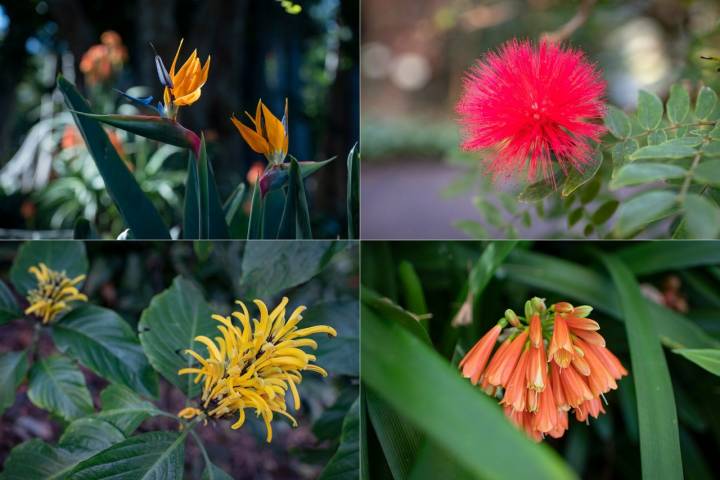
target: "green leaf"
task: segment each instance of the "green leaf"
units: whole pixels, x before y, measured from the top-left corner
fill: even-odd
[[[496,271],[502,264],[510,253],[517,245],[517,241],[495,241],[487,245],[480,257],[471,270],[469,276],[469,283],[468,287],[473,296],[477,296],[481,294],[487,285],[494,276]]]
[[[0,476],[0,480],[61,480],[67,477],[68,467],[72,468],[75,463],[73,454],[61,448],[57,448],[38,439],[34,439],[25,442],[13,448],[5,462],[3,472]]]
[[[359,238],[359,222],[360,218],[359,195],[359,184],[360,172],[359,168],[360,160],[360,149],[358,143],[355,144],[348,155],[347,162],[347,170],[348,174],[347,187],[347,202],[348,239]]]
[[[223,205],[223,209],[225,213],[225,221],[228,226],[232,225],[235,221],[236,218],[242,211],[241,207],[245,199],[246,187],[245,183],[240,183]]]
[[[259,180],[254,185],[251,200],[251,207],[250,216],[248,222],[248,229],[247,238],[248,240],[255,239],[261,239],[263,235],[263,200],[259,185]]]
[[[706,370],[715,375],[720,376],[720,349],[675,349],[673,352],[682,356]]]
[[[27,356],[25,351],[19,352],[9,352],[0,354],[0,417],[8,407],[12,406],[15,400],[16,390],[22,382],[28,369]]]
[[[95,240],[99,239],[97,232],[94,227],[87,219],[83,218],[78,218],[75,223],[73,230],[73,239],[78,240],[84,240],[91,239]]]
[[[132,174],[121,159],[112,145],[103,129],[97,121],[80,115],[75,112],[90,112],[90,107],[70,82],[59,76],[57,81],[58,87],[65,97],[65,102],[72,111],[76,123],[103,179],[108,193],[120,212],[125,222],[136,239],[170,239],[170,235],[162,219],[150,200],[142,191]]]
[[[0,280],[0,325],[23,316],[23,312],[17,302],[14,295],[6,284]]]
[[[52,336],[59,350],[71,356],[100,376],[110,381],[123,384],[142,394],[156,396],[158,387],[155,373],[150,366],[139,342],[131,327],[115,311],[92,305],[84,305],[66,314],[61,321],[52,325]]]
[[[212,167],[207,156],[205,137],[202,134],[198,163],[198,178],[199,186],[201,238],[216,239],[227,239],[229,236],[224,212],[217,189]]]
[[[356,300],[323,303],[309,307],[303,315],[302,326],[307,327],[315,325],[329,325],[337,330],[337,337],[333,338],[322,336],[316,338],[318,345],[316,353],[318,365],[332,367],[332,373],[340,375],[359,376],[359,340],[360,330],[359,305]]]
[[[666,191],[649,191],[640,194],[625,202],[620,207],[618,213],[618,219],[615,227],[619,235],[623,237],[629,236],[644,228],[649,224],[672,214],[677,204],[677,197],[674,192]]]
[[[370,309],[364,309],[361,345],[362,377],[368,389],[402,414],[404,419],[419,429],[434,443],[477,478],[527,478],[556,480],[576,477],[548,446],[531,442],[506,419],[496,402],[460,376],[454,368],[428,345],[395,323],[380,316]],[[453,407],[447,408],[447,398],[452,399]],[[408,365],[412,365],[413,374],[408,374]],[[433,395],[428,392],[442,392],[442,395]]]
[[[628,157],[638,149],[639,145],[637,141],[632,139],[614,145],[611,151],[611,155],[613,160],[613,171],[612,176],[615,176],[619,168],[620,168],[629,161]]]
[[[297,181],[297,161],[291,165],[290,179],[288,186],[285,204],[278,233],[278,238],[283,239],[290,239],[301,238],[302,235],[298,235],[298,221],[299,199],[298,190],[301,186],[302,180]]]
[[[184,458],[184,442],[188,431],[181,434],[170,432],[150,432],[131,437],[104,450],[77,465],[69,475],[74,480],[95,480],[106,479],[111,477],[115,480],[128,480],[177,479],[182,478]]]
[[[691,193],[686,196],[684,203],[684,217],[686,221],[685,227],[690,238],[701,239],[713,239],[717,237],[720,232],[720,209],[714,202],[703,196]]]
[[[359,425],[360,415],[360,402],[358,397],[350,408],[343,422],[340,444],[337,450],[319,476],[319,480],[335,480],[354,479],[359,478],[359,460],[360,448],[359,437],[360,429]]]
[[[601,225],[609,220],[613,215],[617,209],[620,204],[617,200],[608,200],[608,201],[599,206],[595,211],[590,218],[590,221],[595,225]]]
[[[205,351],[206,347],[193,339],[201,334],[213,338],[217,331],[215,323],[211,318],[212,312],[203,295],[193,282],[176,276],[171,287],[154,297],[148,307],[143,311],[138,326],[140,342],[151,365],[170,382],[182,390],[190,399],[199,393],[201,385],[193,383],[193,375],[178,375],[178,370],[190,367],[195,363],[194,359],[185,353],[186,349]]]
[[[310,218],[306,194],[305,191],[303,178],[297,162],[294,158],[291,158],[290,178],[290,182],[296,184],[297,206],[297,222],[299,229],[299,235],[295,238],[306,239],[312,239],[312,235]]]
[[[626,318],[625,325],[627,333],[632,366],[632,372],[637,398],[641,458],[643,479],[682,479],[683,477],[675,400],[671,381],[664,354],[654,325],[651,312],[637,282],[632,274],[623,263],[613,256],[606,255],[602,258],[612,277],[620,300],[621,308]]]
[[[663,143],[667,141],[668,139],[667,135],[664,130],[654,130],[647,136],[648,145],[658,145]]]
[[[686,89],[679,84],[674,84],[671,86],[669,98],[667,102],[667,114],[671,124],[676,125],[682,123],[688,115],[690,103],[689,95]]]
[[[271,192],[284,187],[288,183],[291,165],[291,161],[280,164],[274,164],[269,166],[264,173],[262,177],[262,185],[265,189],[262,194],[265,196]],[[319,162],[303,161],[297,161],[303,180],[337,158],[333,157],[327,160]],[[295,158],[289,155],[290,160]]]
[[[318,241],[295,241],[291,242],[277,241],[265,241],[261,242],[247,242],[242,263],[242,272],[240,284],[246,298],[258,298],[269,300],[275,295],[282,291],[308,281],[323,269],[330,261],[339,248],[348,244],[346,242]]]
[[[693,172],[693,178],[696,182],[710,185],[716,187],[720,187],[720,160],[711,160],[709,161],[705,160],[700,163]]]
[[[702,146],[702,153],[704,157],[712,157],[710,158],[720,157],[720,141],[712,141]]]
[[[705,86],[700,89],[696,102],[695,115],[700,120],[706,120],[710,118],[716,106],[717,100],[717,94],[709,87]]]
[[[582,218],[584,211],[584,207],[580,206],[569,213],[568,218],[568,227],[571,228]]]
[[[50,241],[37,241],[25,242],[18,250],[10,272],[11,281],[20,295],[26,296],[29,290],[37,287],[37,278],[28,271],[31,266],[36,266],[41,262],[46,264],[51,269],[60,272],[64,271],[70,279],[87,273],[88,265],[84,242],[54,240]]]
[[[519,194],[518,199],[520,202],[529,203],[539,202],[555,192],[551,183],[544,180],[539,181],[529,185]]]
[[[145,419],[162,414],[162,412],[154,406],[154,404],[141,398],[134,392],[126,387],[119,385],[110,385],[103,390],[100,394],[100,398],[102,409],[91,417],[110,423],[121,431],[127,436],[131,435]]]
[[[627,138],[631,132],[631,125],[629,117],[621,110],[611,105],[608,105],[604,120],[605,125],[613,136],[619,139]]]
[[[199,183],[197,165],[193,152],[188,153],[188,167],[185,185],[184,212],[183,217],[183,238],[188,239],[199,239],[201,236],[200,208]]]
[[[453,226],[463,232],[471,238],[481,239],[483,238],[487,238],[490,236],[484,226],[478,222],[470,220],[460,220],[453,223]]]
[[[404,309],[395,303],[390,298],[383,297],[374,291],[364,286],[361,286],[361,299],[363,304],[371,307],[379,314],[401,326],[421,340],[428,344],[432,343],[427,330],[421,326],[420,319],[417,315]]]
[[[125,440],[125,436],[122,431],[110,423],[96,418],[79,418],[68,425],[59,440],[58,446],[70,452],[74,455],[86,458],[119,442]]]
[[[643,184],[676,178],[681,178],[685,176],[687,171],[682,167],[665,163],[631,163],[622,167],[611,181],[609,187],[612,191],[626,186]]]
[[[631,161],[640,160],[671,159],[676,159],[694,156],[697,152],[696,149],[689,145],[681,139],[673,139],[658,145],[648,145],[637,150],[629,156]]]
[[[601,149],[597,149],[592,156],[589,163],[582,166],[582,171],[573,168],[568,175],[562,187],[562,196],[566,197],[570,195],[580,187],[584,185],[595,177],[601,166],[603,161],[603,155]]]
[[[655,94],[644,90],[640,90],[638,99],[637,114],[638,121],[641,127],[645,130],[653,130],[659,126],[663,115],[663,104],[659,97]]]
[[[231,476],[224,471],[213,463],[207,464],[207,462],[202,476],[202,480],[233,480]]]
[[[685,269],[699,266],[720,265],[720,249],[715,242],[678,241],[670,242],[636,242],[616,253],[621,258],[627,267],[636,275],[643,275],[675,270]]]
[[[58,354],[42,359],[33,364],[29,374],[28,396],[33,404],[42,409],[47,410],[67,420],[71,420],[93,413],[93,404],[82,373],[71,360]]]

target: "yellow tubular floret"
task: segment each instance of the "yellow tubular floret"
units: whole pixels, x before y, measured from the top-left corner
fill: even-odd
[[[41,262],[36,266],[32,266],[27,270],[36,277],[37,287],[29,291],[27,297],[29,304],[25,311],[26,315],[33,314],[42,319],[43,323],[50,323],[59,315],[68,310],[71,302],[88,301],[87,296],[79,292],[77,285],[85,279],[85,275],[80,275],[70,280],[64,272],[53,271]]]
[[[221,335],[212,339],[201,334],[194,339],[207,348],[207,358],[192,350],[185,351],[199,363],[198,367],[192,366],[178,370],[179,375],[189,374],[196,375],[195,382],[203,381],[202,400],[206,415],[216,418],[237,414],[237,419],[230,428],[239,429],[245,422],[245,408],[253,409],[256,415],[262,417],[267,429],[267,442],[272,440],[272,423],[275,413],[288,418],[294,427],[298,423],[288,412],[286,398],[288,390],[292,397],[292,406],[296,411],[301,407],[301,401],[297,386],[302,380],[301,371],[311,371],[327,377],[327,371],[313,363],[317,358],[301,349],[306,348],[317,349],[317,341],[304,337],[317,333],[324,333],[333,336],[337,333],[330,326],[315,326],[299,330],[297,326],[302,319],[303,306],[296,308],[287,321],[285,317],[288,299],[284,298],[270,311],[265,303],[259,300],[254,301],[259,313],[259,319],[252,319],[244,303],[236,301],[242,311],[234,311],[230,316],[212,315],[213,319],[219,322],[217,328]],[[194,413],[190,408],[180,412],[188,416]],[[260,104],[255,119],[261,115],[262,106]],[[234,318],[240,325],[232,322]]]

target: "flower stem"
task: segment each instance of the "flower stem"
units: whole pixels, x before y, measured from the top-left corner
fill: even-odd
[[[193,438],[201,451],[203,457],[205,462],[206,468],[209,472],[211,469],[211,463],[210,459],[203,442],[201,438],[193,430],[189,430],[189,433]]]

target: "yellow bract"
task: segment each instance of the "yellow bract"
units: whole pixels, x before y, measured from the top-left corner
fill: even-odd
[[[241,311],[234,311],[230,316],[212,315],[220,324],[217,328],[222,334],[213,340],[205,336],[199,336],[194,339],[205,345],[208,353],[207,359],[193,350],[185,350],[200,363],[199,367],[180,369],[178,374],[196,374],[195,384],[203,380],[202,402],[206,415],[219,418],[236,413],[239,417],[231,428],[236,429],[241,427],[245,420],[245,408],[254,409],[256,415],[262,417],[267,427],[267,442],[272,440],[271,422],[275,413],[285,416],[296,426],[296,420],[288,413],[285,401],[286,392],[292,392],[294,410],[301,408],[297,386],[302,380],[302,371],[311,371],[326,376],[326,371],[320,367],[312,364],[316,357],[303,351],[304,347],[317,349],[317,343],[308,336],[321,332],[335,337],[336,331],[331,327],[322,325],[298,329],[305,306],[297,307],[286,321],[285,314],[288,298],[283,298],[280,304],[270,312],[265,304],[259,300],[254,301],[260,312],[259,320],[251,318],[246,306],[240,301],[235,302],[241,307]],[[186,408],[181,413],[193,417],[198,413]]]
[[[178,107],[190,105],[198,100],[201,95],[201,89],[207,81],[211,59],[209,55],[203,67],[195,49],[179,70],[175,71],[179,54],[183,44],[182,39],[168,73],[172,82],[172,88],[166,87],[164,91],[164,102],[170,116],[174,117]]]
[[[283,162],[288,152],[288,145],[289,141],[287,129],[288,115],[288,103],[286,98],[283,120],[279,120],[267,107],[260,99],[256,108],[256,112],[254,117],[247,112],[245,112],[247,116],[253,124],[254,129],[247,126],[233,116],[231,120],[249,146],[257,153],[264,155],[270,163],[279,164]]]
[[[33,314],[42,319],[44,324],[51,322],[60,314],[70,308],[69,303],[75,301],[87,301],[87,297],[77,289],[76,285],[85,279],[85,275],[81,275],[73,279],[69,279],[65,273],[51,270],[43,262],[38,265],[30,267],[28,271],[36,277],[38,284],[36,288],[29,291],[27,298],[30,304],[24,314]]]

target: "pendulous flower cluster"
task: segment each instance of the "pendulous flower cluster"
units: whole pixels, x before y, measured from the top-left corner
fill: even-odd
[[[235,311],[229,316],[213,315],[213,319],[219,322],[218,329],[222,335],[212,340],[205,336],[199,336],[194,339],[205,345],[208,353],[207,358],[192,350],[185,351],[197,360],[201,366],[181,369],[178,374],[195,374],[195,384],[203,380],[202,403],[201,409],[190,407],[183,409],[178,415],[188,420],[202,414],[219,419],[231,415],[238,415],[238,419],[230,428],[239,429],[246,419],[245,408],[253,409],[256,415],[264,420],[267,430],[267,442],[272,440],[271,422],[276,414],[287,417],[295,427],[298,423],[288,412],[285,398],[288,391],[292,394],[294,411],[300,409],[300,399],[297,387],[302,381],[302,372],[307,371],[328,375],[324,369],[312,363],[316,360],[315,356],[304,351],[303,348],[317,349],[317,343],[308,336],[321,333],[336,337],[336,332],[332,327],[321,325],[298,329],[305,306],[298,306],[286,320],[285,313],[289,298],[283,298],[279,305],[270,312],[265,304],[259,300],[254,301],[260,313],[260,319],[252,319],[246,306],[240,301],[235,302],[241,307],[241,311]]]
[[[556,438],[563,436],[568,427],[568,414],[572,410],[578,421],[587,421],[590,416],[597,418],[604,410],[601,399],[609,390],[618,388],[616,381],[629,374],[614,354],[608,350],[604,339],[598,332],[600,327],[597,322],[587,317],[593,309],[588,306],[574,307],[565,301],[546,307],[543,300],[536,297],[525,304],[525,317],[519,317],[511,310],[507,310],[505,316],[475,344],[459,364],[463,376],[470,379],[474,385],[479,384],[487,394],[499,397],[505,413],[514,424],[525,431],[533,440],[540,441],[547,435]],[[493,350],[504,329],[505,338],[493,355]]]
[[[603,97],[605,84],[596,68],[588,62],[582,52],[545,41],[535,45],[528,41],[511,40],[502,45],[497,52],[489,52],[466,77],[462,96],[456,108],[465,137],[462,147],[467,150],[496,149],[488,168],[494,174],[512,175],[527,168],[529,178],[533,180],[538,172],[546,179],[555,180],[555,162],[566,175],[570,168],[581,170],[590,162],[592,151],[590,141],[597,142],[604,129],[600,122],[604,113]]]
[[[28,271],[37,278],[37,287],[28,292],[27,299],[30,305],[25,311],[26,315],[33,314],[42,319],[44,325],[53,321],[56,317],[70,308],[70,303],[78,301],[87,302],[87,297],[78,290],[77,285],[85,279],[85,275],[81,275],[72,279],[68,278],[64,271],[58,272],[50,269],[42,262],[35,266],[31,266]]]

